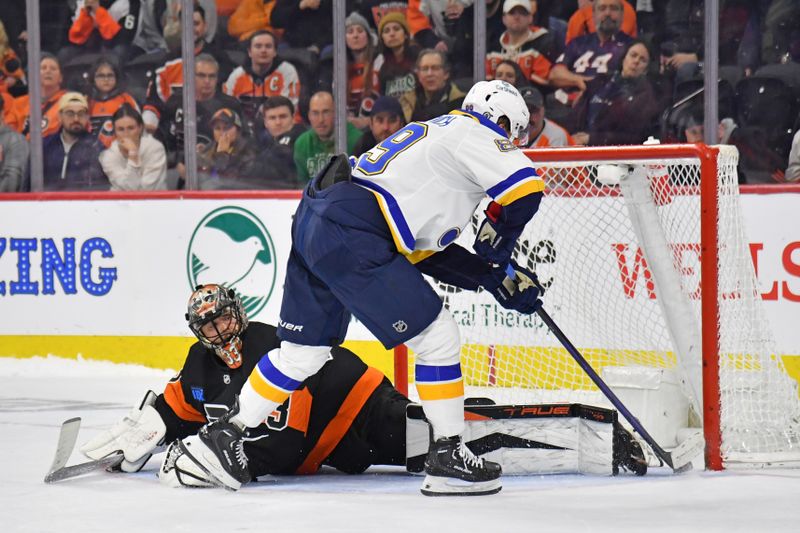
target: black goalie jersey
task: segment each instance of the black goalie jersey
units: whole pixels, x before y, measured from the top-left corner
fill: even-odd
[[[318,373],[310,377],[258,427],[247,429],[244,448],[253,475],[315,473],[323,463],[348,473],[360,473],[372,464],[405,464],[405,405],[410,402],[395,389],[381,372],[368,366],[349,350],[334,346],[331,358]],[[191,346],[183,368],[168,384],[154,405],[167,426],[166,442],[194,434],[204,424],[221,416],[234,402],[234,398],[262,356],[279,345],[275,327],[257,322],[251,322],[241,337],[243,344],[243,364],[237,369],[228,368],[213,352],[198,342]]]

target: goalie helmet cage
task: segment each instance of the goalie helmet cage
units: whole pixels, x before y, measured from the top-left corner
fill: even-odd
[[[693,413],[700,414],[706,443],[706,467],[715,470],[739,467],[800,466],[800,405],[796,382],[786,372],[763,308],[742,217],[736,169],[738,154],[734,147],[697,144],[526,150],[547,183],[546,200],[519,239],[514,258],[520,264],[534,270],[545,287],[544,306],[598,373],[631,369],[665,369],[673,374]],[[500,403],[581,402],[605,403],[600,392],[536,316],[523,316],[499,307],[488,293],[464,291],[432,281],[461,329],[462,366],[467,396],[486,396]],[[408,390],[408,368],[414,358],[401,346],[395,353],[396,386]],[[457,242],[470,249],[482,213],[480,208]],[[620,167],[627,177],[618,185],[609,184],[604,165]],[[636,188],[636,176],[646,185]]]

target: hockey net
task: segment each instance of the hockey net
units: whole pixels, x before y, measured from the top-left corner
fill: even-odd
[[[540,209],[519,240],[514,260],[536,272],[546,289],[543,299],[546,309],[567,336],[614,390],[627,380],[637,386],[659,372],[668,372],[688,405],[682,413],[684,426],[702,427],[706,441],[706,466],[715,469],[742,465],[800,464],[800,405],[796,381],[786,373],[763,309],[741,213],[736,168],[738,154],[734,148],[697,145],[641,146],[637,147],[538,150],[527,153],[546,181],[548,191]],[[525,316],[501,308],[488,293],[463,291],[434,282],[462,333],[462,367],[468,396],[487,396],[500,403],[586,402],[607,405],[598,389],[536,316]],[[481,214],[480,209],[458,242],[470,249]],[[670,407],[651,404],[665,399],[653,394],[648,409],[660,412]],[[648,416],[627,405],[643,423]],[[614,172],[628,177],[614,185]]]

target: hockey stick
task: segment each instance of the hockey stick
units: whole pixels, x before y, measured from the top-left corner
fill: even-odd
[[[45,483],[51,483],[79,476],[96,470],[110,468],[118,465],[124,460],[124,454],[118,450],[113,452],[102,458],[70,466],[65,466],[74,449],[80,427],[81,419],[77,417],[65,421],[62,425],[59,436],[56,452],[51,466],[44,479]]]
[[[677,473],[683,472],[691,469],[693,457],[701,450],[696,450],[698,443],[694,438],[682,443],[683,447],[675,450],[679,453],[665,451],[655,440],[602,379],[555,323],[546,311],[540,306],[536,312],[539,316],[579,365],[606,397],[631,425],[635,431],[639,433],[659,458]]]

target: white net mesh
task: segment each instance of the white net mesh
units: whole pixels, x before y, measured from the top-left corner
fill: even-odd
[[[601,186],[596,178],[600,159],[592,160],[592,150],[572,150],[569,162],[546,161],[547,155],[533,155],[549,189],[539,211],[519,240],[514,260],[536,272],[547,291],[543,299],[548,313],[598,372],[609,366],[641,366],[673,369],[682,379],[684,391],[700,413],[701,374],[700,350],[675,350],[675,334],[665,317],[664,301],[633,226],[620,186]],[[796,382],[786,374],[761,304],[739,205],[735,148],[721,147],[718,163],[719,227],[719,318],[722,457],[727,463],[800,460],[800,406]],[[500,403],[529,403],[555,401],[603,403],[599,391],[538,318],[502,309],[489,294],[463,291],[435,283],[462,332],[462,367],[469,396],[488,396]],[[687,311],[683,322],[701,327],[700,206],[700,160],[695,157],[657,159],[642,146],[641,153],[627,148],[624,163],[644,165],[660,228],[667,244],[666,263],[670,262]],[[479,218],[476,214],[471,227],[462,234],[458,243],[470,249]],[[704,334],[717,332],[705,325]]]

